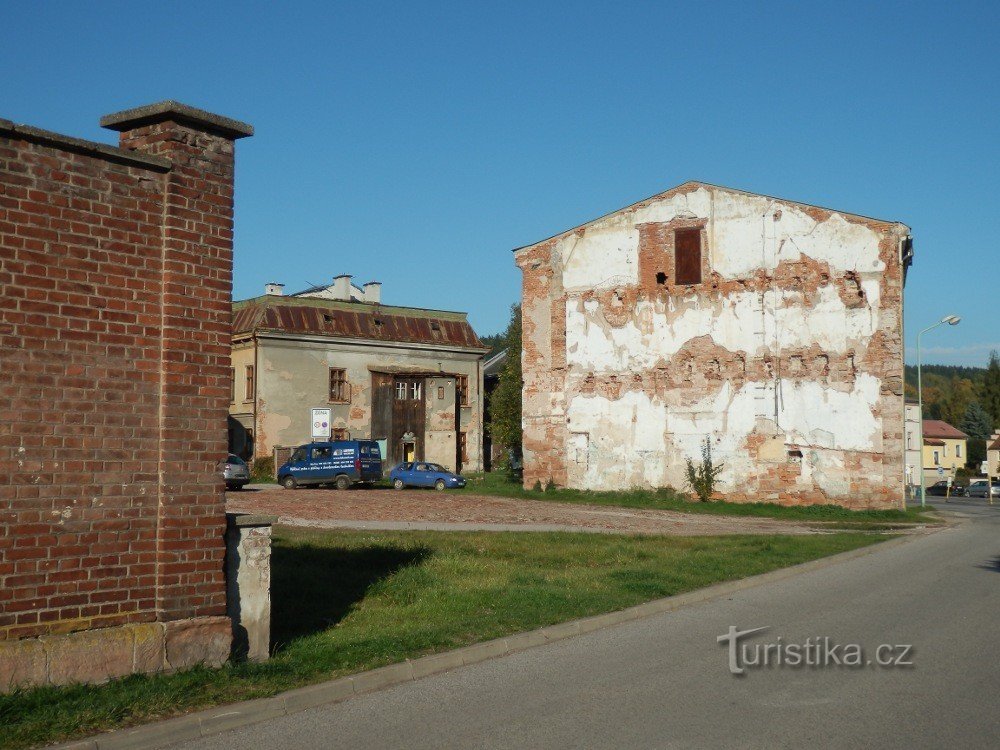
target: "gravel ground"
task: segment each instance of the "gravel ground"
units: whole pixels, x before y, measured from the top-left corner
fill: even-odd
[[[622,508],[507,498],[426,490],[354,489],[343,491],[315,488],[288,490],[272,485],[253,485],[239,492],[227,492],[227,509],[231,512],[246,512],[277,516],[280,524],[324,528],[333,528],[548,531],[567,530],[612,533],[668,534],[689,536],[728,534],[796,534],[817,533],[805,524],[762,518],[679,513],[672,511]]]

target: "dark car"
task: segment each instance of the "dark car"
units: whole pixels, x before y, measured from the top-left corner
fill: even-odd
[[[317,442],[297,447],[290,459],[277,469],[277,480],[285,489],[293,489],[297,486],[331,484],[340,490],[348,489],[352,484],[370,484],[382,479],[381,453],[377,440],[350,440],[347,441]]]
[[[405,462],[394,467],[390,473],[390,480],[394,489],[401,490],[405,487],[432,487],[439,491],[448,488],[460,488],[466,486],[466,480],[459,475],[446,469],[438,464],[426,462]]]
[[[244,460],[233,454],[229,454],[220,467],[227,489],[232,490],[241,490],[246,484],[250,482],[250,474],[248,465]]]
[[[963,495],[966,489],[964,485],[956,482],[952,483],[949,491],[947,480],[941,480],[926,488],[926,494],[933,496],[949,496],[954,497]]]

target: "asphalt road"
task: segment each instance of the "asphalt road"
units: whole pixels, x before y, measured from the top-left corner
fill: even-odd
[[[183,748],[282,748],[472,748],[891,747],[1000,747],[1000,676],[997,644],[1000,637],[1000,509],[973,503],[958,503],[949,510],[967,516],[961,525],[847,562],[708,602],[505,657],[188,744]],[[729,674],[727,646],[716,641],[731,627],[769,629],[743,642],[750,646],[781,642],[787,646],[826,637],[842,647],[859,643],[870,660],[880,644],[913,646],[911,652],[892,651],[913,666],[833,666],[797,667],[747,668],[743,676]]]

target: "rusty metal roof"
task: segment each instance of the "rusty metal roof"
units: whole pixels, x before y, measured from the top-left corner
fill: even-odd
[[[267,332],[416,344],[485,349],[463,313],[321,299],[266,295],[233,303],[233,335]]]

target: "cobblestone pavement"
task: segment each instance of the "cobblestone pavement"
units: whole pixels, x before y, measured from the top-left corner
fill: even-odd
[[[258,485],[239,492],[227,492],[227,509],[231,512],[247,512],[278,516],[280,524],[324,528],[336,528],[547,531],[570,530],[595,532],[687,535],[744,534],[795,534],[816,533],[814,529],[802,524],[763,518],[690,514],[661,510],[648,510],[507,498],[426,490],[354,489],[343,491],[314,488],[287,490],[271,485]]]

